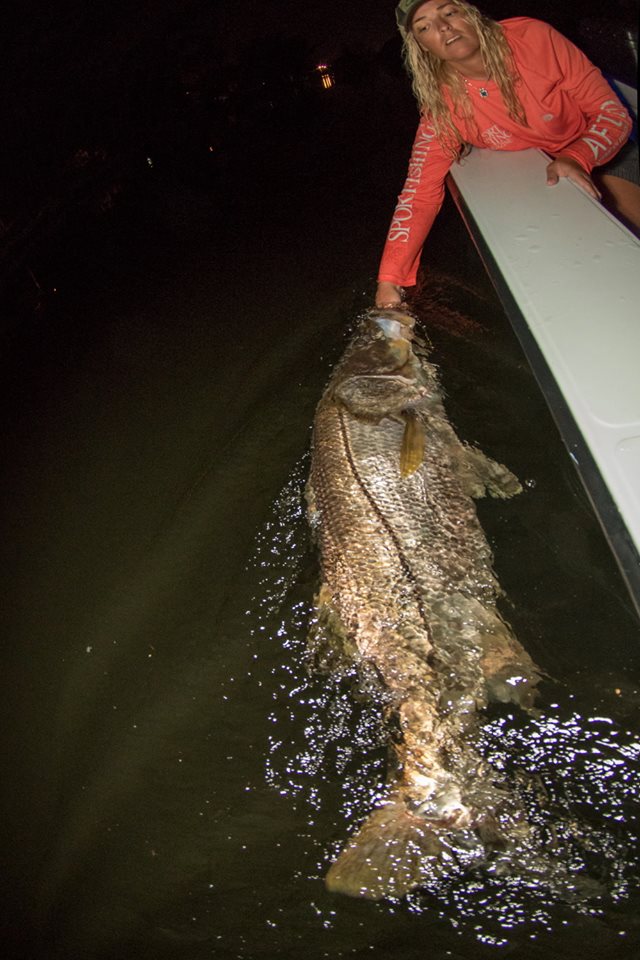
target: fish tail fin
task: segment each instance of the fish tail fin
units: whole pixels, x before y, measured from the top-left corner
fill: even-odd
[[[351,839],[328,871],[325,881],[328,891],[374,900],[402,897],[421,883],[428,873],[432,875],[442,853],[442,846],[433,830],[421,819],[411,815],[402,801],[393,799],[374,811]]]
[[[405,423],[400,456],[400,472],[402,477],[406,477],[415,472],[423,462],[425,449],[425,428],[421,419],[412,411],[404,411],[402,415]]]

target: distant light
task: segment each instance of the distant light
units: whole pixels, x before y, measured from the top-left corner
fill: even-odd
[[[334,86],[334,80],[331,74],[329,67],[325,64],[319,64],[316,68],[320,75],[321,80],[322,84],[325,89],[329,89]]]
[[[153,168],[154,165],[153,160],[151,157],[147,157],[146,160],[147,163],[149,167]]]

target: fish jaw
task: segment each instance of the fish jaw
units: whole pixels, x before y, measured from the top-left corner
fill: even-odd
[[[416,318],[410,312],[389,308],[381,310],[372,310],[366,316],[366,321],[372,334],[376,336],[380,330],[385,337],[391,340],[400,338],[407,340],[412,340]]]

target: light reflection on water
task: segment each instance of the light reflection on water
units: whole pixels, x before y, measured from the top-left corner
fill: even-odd
[[[549,683],[542,691],[539,714],[535,718],[505,714],[489,716],[484,727],[482,749],[495,767],[505,771],[526,805],[535,836],[535,847],[523,845],[507,867],[494,864],[489,869],[459,860],[449,875],[410,895],[403,904],[366,904],[370,912],[404,912],[407,917],[444,921],[452,930],[487,947],[505,947],[524,932],[532,940],[570,927],[578,917],[617,926],[611,933],[625,941],[640,929],[628,905],[637,895],[640,870],[638,837],[640,808],[640,737],[594,703],[590,713],[583,694],[578,713],[571,690]],[[260,587],[251,612],[256,637],[272,645],[273,700],[265,754],[265,781],[316,829],[304,838],[316,851],[316,868],[306,879],[318,883],[318,903],[323,903],[322,877],[350,833],[383,795],[387,740],[380,701],[364,695],[353,669],[334,675],[320,675],[311,671],[306,641],[318,571],[305,516],[304,493],[308,457],[298,462],[258,538],[251,565],[260,571]],[[326,930],[332,927],[334,911],[312,903]]]
[[[637,857],[637,628],[626,619],[624,597],[591,548],[598,534],[574,492],[557,492],[564,468],[548,448],[548,420],[539,428],[543,441],[532,457],[528,432],[513,429],[513,421],[538,422],[522,405],[529,381],[516,385],[517,412],[500,422],[505,373],[519,368],[512,349],[496,343],[491,304],[468,292],[469,308],[439,317],[445,336],[458,335],[460,362],[439,360],[456,425],[475,416],[501,459],[532,484],[508,506],[483,505],[483,518],[511,604],[506,609],[523,644],[554,678],[548,681],[537,721],[492,714],[485,732],[487,746],[520,786],[543,833],[570,867],[583,861],[607,893],[566,902],[569,891],[546,888],[532,876],[459,873],[401,903],[370,903],[328,894],[322,878],[347,837],[381,795],[385,775],[386,741],[379,700],[366,696],[352,670],[328,676],[310,672],[306,640],[319,571],[305,516],[303,494],[309,459],[301,455],[329,357],[304,381],[282,376],[281,359],[293,350],[277,339],[262,378],[245,400],[255,413],[227,445],[206,450],[216,468],[205,472],[139,563],[137,552],[112,581],[101,567],[122,560],[103,530],[123,511],[117,483],[111,505],[112,472],[102,475],[76,456],[75,432],[69,457],[49,465],[55,481],[42,484],[42,502],[57,508],[42,517],[44,540],[60,544],[23,567],[47,603],[33,614],[16,645],[16,708],[9,718],[33,746],[10,769],[4,785],[32,801],[10,853],[18,858],[4,886],[19,878],[10,909],[31,889],[37,902],[25,905],[23,927],[32,933],[34,913],[43,926],[21,957],[180,960],[241,960],[375,956],[376,960],[479,959],[507,940],[519,960],[548,960],[549,944],[562,960],[584,960],[585,937],[602,960],[636,957],[618,950],[638,942]],[[85,490],[85,474],[105,521],[96,534],[95,511],[66,496],[66,487]],[[89,457],[109,432],[89,408],[83,433]],[[129,415],[126,448],[136,449],[141,429]],[[323,355],[340,351],[334,328],[323,339]],[[67,565],[86,556],[94,561],[85,577]],[[157,469],[154,458],[139,478],[145,492]],[[494,375],[488,377],[478,346],[487,343]],[[448,280],[441,286],[453,304],[462,299]],[[464,438],[486,444],[474,421]],[[205,433],[212,401],[203,386]],[[96,580],[85,605],[75,595]],[[148,351],[139,351],[140,370],[148,368]],[[20,703],[35,679],[37,696]],[[173,333],[162,355],[174,357]],[[104,463],[118,460],[107,442]],[[429,335],[439,319],[430,306]],[[579,825],[579,843],[564,823]],[[202,361],[203,377],[210,382],[209,362]],[[193,367],[185,361],[185,378],[192,382]],[[158,373],[158,394],[168,393]],[[69,430],[63,410],[60,431]]]

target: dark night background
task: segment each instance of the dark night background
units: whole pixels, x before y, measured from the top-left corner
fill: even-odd
[[[354,111],[353,159],[358,152],[358,119],[374,138],[384,132],[389,110],[403,112],[407,137],[389,147],[405,151],[414,121],[412,98],[401,70],[393,1],[344,3],[336,0],[313,4],[282,0],[236,4],[223,0],[110,0],[97,6],[81,0],[64,0],[53,5],[41,0],[6,6],[2,26],[5,49],[0,66],[2,141],[0,180],[0,276],[9,316],[43,305],[53,288],[59,288],[77,246],[95,242],[116,208],[148,188],[151,177],[179,183],[193,191],[228,194],[255,174],[265,179],[264,161],[276,151],[282,162],[288,143],[295,144],[296,159],[311,125],[325,125],[330,139],[331,107],[322,96],[316,64],[329,62],[336,85],[331,96],[339,111]],[[604,69],[633,84],[636,69],[627,36],[637,36],[637,1],[623,0],[604,6],[594,1],[573,5],[546,0],[536,3],[501,1],[485,3],[484,10],[497,18],[527,13],[548,20],[574,40]],[[390,107],[383,94],[376,103],[381,84],[392,90],[399,106]],[[337,163],[350,160],[347,141],[338,150]]]
[[[362,957],[424,958],[493,959],[496,949],[457,939],[427,913],[420,919],[329,899],[317,874],[318,850],[346,829],[336,811],[340,776],[309,779],[324,798],[317,818],[267,783],[262,755],[266,718],[297,680],[295,657],[283,648],[279,607],[247,621],[246,613],[264,588],[259,567],[250,568],[255,532],[274,522],[273,504],[307,455],[313,411],[355,314],[371,302],[380,250],[414,137],[417,113],[401,63],[393,0],[101,0],[9,0],[0,11],[0,425],[6,518],[0,545],[3,575],[0,715],[3,782],[0,791],[0,952],[13,960],[170,960]],[[602,696],[637,718],[637,628],[595,519],[455,207],[450,199],[427,242],[434,284],[421,295],[446,379],[450,414],[461,434],[536,484],[511,514],[486,511],[516,629],[571,690],[584,689],[586,716]],[[568,2],[487,0],[482,9],[497,18],[524,14],[546,19],[574,40],[606,72],[635,85],[638,0]],[[517,959],[632,960],[638,913],[624,903],[601,923],[585,915],[556,931],[555,949],[522,933]],[[306,559],[292,593],[307,603],[317,583]],[[622,953],[618,929],[632,931]],[[602,637],[612,664],[602,662]]]

